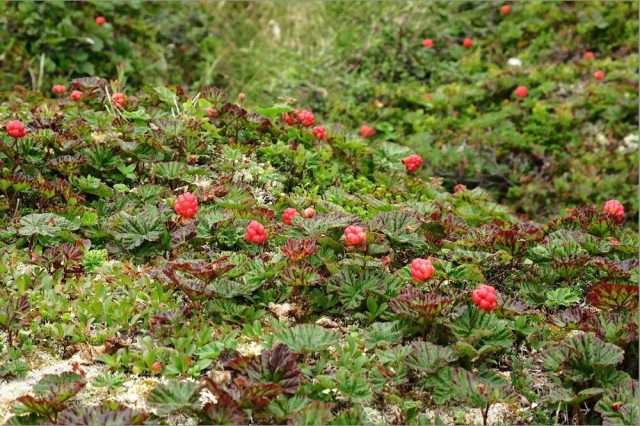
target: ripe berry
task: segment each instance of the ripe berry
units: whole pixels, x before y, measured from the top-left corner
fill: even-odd
[[[604,71],[598,70],[594,72],[594,78],[599,81],[602,80],[605,76],[605,75]]]
[[[290,207],[290,208],[285,209],[282,215],[283,220],[286,224],[291,225],[292,221],[295,216],[300,216],[300,213],[295,209]]]
[[[423,160],[422,157],[416,154],[412,154],[403,159],[402,162],[404,164],[406,171],[410,173],[420,169],[423,164]]]
[[[366,241],[367,235],[365,231],[362,227],[352,225],[345,228],[344,233],[344,239],[346,244],[350,246],[356,246],[362,244]]]
[[[373,137],[376,133],[376,129],[372,127],[365,124],[362,124],[360,128],[359,132],[362,137],[367,138]]]
[[[433,40],[429,38],[425,38],[423,41],[423,47],[428,48],[432,48],[434,44]]]
[[[99,16],[95,18],[95,21],[97,25],[101,26],[105,25],[106,21],[106,18],[103,16]]]
[[[111,97],[111,98],[116,105],[122,108],[126,105],[126,101],[127,101],[126,97],[123,93],[119,92],[115,92]]]
[[[217,111],[213,108],[207,108],[207,115],[212,118],[217,116]]]
[[[70,93],[69,98],[74,101],[78,101],[83,97],[83,93],[82,92],[77,90],[74,90]]]
[[[591,61],[591,60],[595,60],[595,53],[591,51],[585,51],[583,54],[583,59]]]
[[[122,109],[125,106],[127,102],[127,98],[124,94],[124,93],[117,92],[112,95],[111,96],[111,100]]]
[[[516,97],[522,98],[526,98],[528,95],[528,88],[525,86],[518,86],[515,90],[514,92]]]
[[[314,208],[310,207],[305,209],[304,210],[302,216],[305,218],[312,218],[316,215],[316,211]]]
[[[411,266],[411,273],[412,277],[415,281],[420,282],[428,280],[434,274],[435,270],[430,260],[419,258],[417,258],[412,261]]]
[[[313,136],[314,135],[317,139],[321,140],[325,140],[327,136],[327,132],[325,127],[323,126],[317,126],[312,129]]]
[[[61,94],[65,92],[66,91],[66,87],[63,85],[57,84],[52,87],[52,92],[55,94]]]
[[[463,41],[463,47],[467,49],[472,47],[473,45],[473,40],[470,38],[465,38]]]
[[[621,219],[623,220],[625,215],[624,206],[617,200],[613,199],[607,201],[604,205],[604,212],[620,220]]]
[[[500,9],[500,13],[503,15],[508,15],[510,12],[510,5],[503,5]]]
[[[300,111],[296,111],[296,114],[298,119],[301,123],[307,127],[309,127],[314,124],[315,121],[313,113],[305,109],[305,110]]]
[[[155,361],[151,366],[150,369],[152,373],[157,374],[161,372],[162,370],[162,365],[159,361]]]
[[[497,300],[496,290],[491,286],[483,284],[481,285],[472,292],[472,300],[481,310],[485,310],[487,312],[491,312],[495,308]]]
[[[26,134],[26,129],[22,122],[18,120],[14,120],[7,123],[5,127],[8,135],[14,138],[23,138]]]
[[[185,218],[194,218],[198,210],[198,201],[194,195],[189,192],[186,192],[177,198],[174,203],[174,209],[177,214]]]
[[[295,125],[295,121],[293,117],[287,113],[283,113],[283,118],[286,123],[291,126]]]
[[[249,242],[258,244],[262,244],[266,242],[267,238],[267,233],[263,225],[253,219],[246,228],[245,233],[245,239]]]
[[[242,101],[246,98],[246,94],[244,93],[239,93],[238,98],[241,102]]]
[[[467,189],[466,185],[462,184],[456,184],[453,189],[454,189],[454,192],[461,192],[466,190]]]

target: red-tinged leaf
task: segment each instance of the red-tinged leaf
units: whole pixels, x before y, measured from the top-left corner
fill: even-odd
[[[61,412],[57,418],[57,424],[64,425],[124,425],[142,425],[149,416],[148,413],[135,410],[122,406],[112,409],[101,404],[100,406],[93,406],[89,407],[81,406],[69,408]]]
[[[602,281],[590,287],[587,293],[587,300],[593,305],[601,309],[614,310],[634,310],[638,305],[638,301],[639,289],[638,285],[619,284]]]
[[[234,268],[235,265],[225,263],[229,256],[225,256],[213,261],[195,261],[191,262],[183,261],[177,261],[168,266],[174,270],[186,272],[195,277],[209,282],[217,278],[226,272]]]
[[[71,85],[72,89],[78,90],[89,89],[102,89],[102,90],[106,88],[108,83],[105,79],[98,77],[83,77],[81,78],[76,78],[71,81]]]
[[[284,255],[291,259],[292,261],[296,262],[301,260],[316,253],[316,245],[315,241],[311,240],[305,240],[289,239],[285,245],[281,249]]]
[[[433,322],[439,314],[453,302],[453,299],[429,293],[425,293],[419,290],[411,288],[407,288],[402,290],[398,296],[389,302],[389,305],[394,312],[403,317],[416,321],[426,320],[428,322]]]

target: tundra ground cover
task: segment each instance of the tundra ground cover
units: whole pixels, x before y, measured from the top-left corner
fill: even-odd
[[[6,90],[19,83],[43,90],[71,78],[93,75],[116,78],[118,64],[124,63],[129,88],[137,89],[147,84],[179,84],[197,91],[203,84],[224,87],[230,94],[244,93],[249,105],[264,106],[281,96],[297,99],[300,107],[310,108],[322,119],[356,128],[365,125],[376,132],[377,139],[402,143],[428,160],[423,174],[443,177],[446,189],[460,183],[490,191],[494,198],[535,219],[549,218],[577,205],[621,199],[635,224],[638,211],[636,192],[638,177],[637,62],[638,2],[519,2],[508,6],[498,2],[363,2],[301,2],[294,7],[286,2],[261,3],[199,2],[186,9],[178,3],[163,4],[127,2],[56,3],[8,2],[0,4],[0,83]],[[516,88],[526,88],[527,97],[517,97]]]
[[[17,424],[583,424],[638,424],[638,396],[637,68],[637,3],[447,3],[348,2],[306,3],[193,3],[189,9],[174,3],[101,2],[71,3],[0,3],[0,304],[0,423]]]
[[[249,111],[217,89],[206,89],[193,98],[164,87],[144,90],[119,105],[108,94],[122,91],[117,83],[91,78],[73,81],[71,89],[84,93],[79,101],[45,98],[28,90],[3,94],[1,115],[19,120],[2,134],[1,324],[3,331],[1,374],[7,382],[29,373],[28,355],[45,348],[57,356],[106,365],[110,371],[88,381],[80,363],[61,375],[48,376],[16,402],[10,423],[97,423],[135,424],[164,421],[177,413],[205,424],[240,423],[350,424],[379,423],[432,424],[448,406],[458,421],[487,421],[499,405],[507,422],[637,422],[638,235],[622,226],[626,216],[617,203],[581,206],[545,224],[521,220],[508,208],[494,203],[482,188],[445,191],[439,178],[424,179],[408,159],[416,155],[403,145],[365,138],[338,125],[327,126],[324,139],[312,131],[319,119],[283,104]],[[123,406],[116,398],[119,388],[132,377],[162,378],[144,398],[144,408]],[[112,389],[94,407],[83,404],[82,393],[98,387]]]

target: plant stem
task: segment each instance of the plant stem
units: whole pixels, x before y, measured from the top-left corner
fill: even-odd
[[[483,426],[487,426],[488,412],[491,404],[488,401],[486,407],[483,411],[482,409],[483,422]]]

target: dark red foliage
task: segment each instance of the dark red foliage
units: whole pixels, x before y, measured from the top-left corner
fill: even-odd
[[[416,321],[422,321],[433,322],[440,313],[446,308],[454,302],[452,298],[430,293],[425,293],[419,290],[412,288],[404,288],[397,297],[389,302],[390,308],[400,316]]]
[[[305,240],[289,239],[285,245],[281,249],[283,254],[293,261],[296,262],[301,260],[316,253],[316,245],[315,241],[311,240]]]
[[[637,308],[639,291],[638,285],[618,284],[605,281],[600,281],[589,288],[587,294],[587,300],[595,307],[605,310],[611,310],[615,312],[622,310],[633,310]]]

